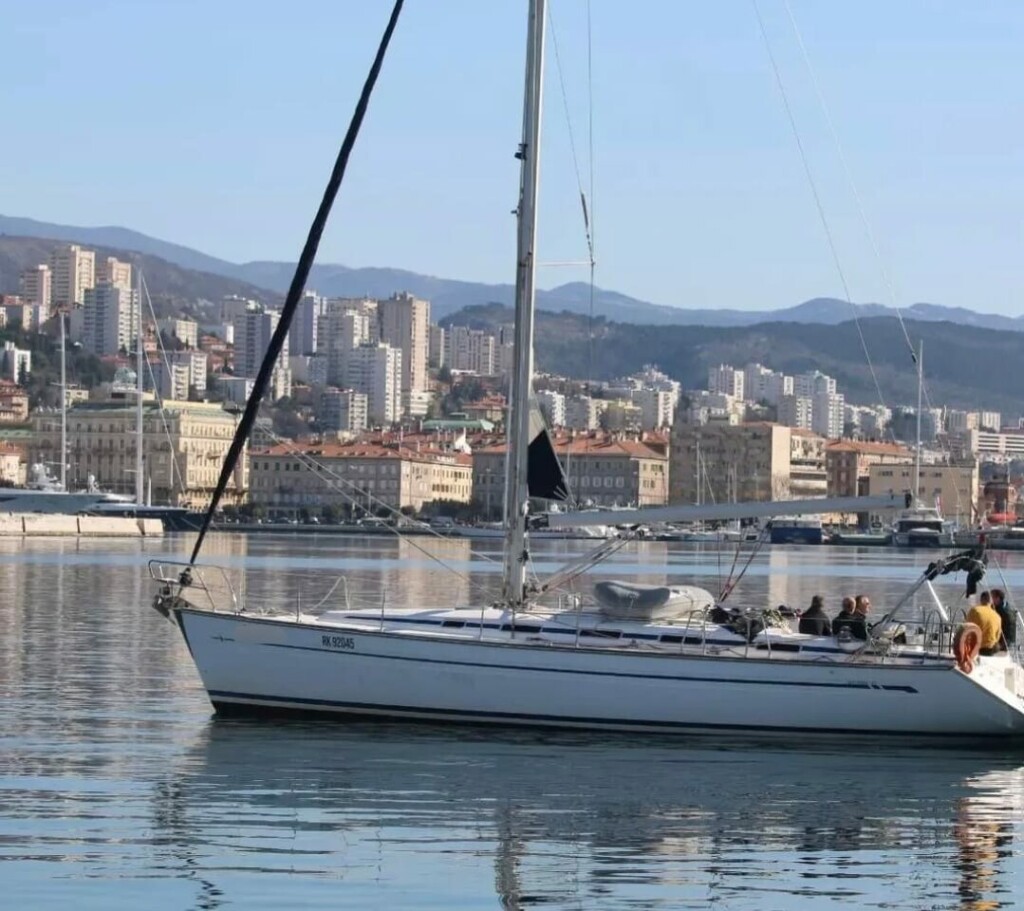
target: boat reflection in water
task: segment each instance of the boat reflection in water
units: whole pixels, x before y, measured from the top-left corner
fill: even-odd
[[[269,724],[218,720],[211,723],[154,794],[155,839],[167,852],[163,869],[197,884],[199,907],[256,901],[347,907],[664,907],[819,907],[830,899],[871,907],[996,908],[1012,902],[1010,887],[1019,880],[1024,770],[1007,754],[915,750],[863,753],[846,744],[796,752],[774,744],[645,740],[624,737],[379,725]]]

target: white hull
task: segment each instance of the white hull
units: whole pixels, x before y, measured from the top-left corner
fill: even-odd
[[[635,647],[578,647],[554,644],[539,637],[497,641],[412,630],[380,631],[366,621],[349,624],[275,618],[178,608],[174,611],[211,700],[219,710],[258,710],[646,732],[747,731],[916,736],[1024,736],[1024,681],[1020,670],[1006,658],[983,659],[970,677],[955,669],[951,661],[859,661],[848,656],[835,660],[751,656],[695,655],[675,651],[645,652]]]
[[[530,532],[530,540],[603,540],[614,536],[614,532],[608,530],[602,527],[594,528],[587,527],[575,529],[537,529]],[[504,540],[506,536],[504,529],[472,526],[460,526],[453,530],[446,530],[444,533],[452,537],[458,537],[470,539],[491,539]]]
[[[39,490],[28,488],[0,488],[0,513],[36,513],[73,515],[89,511],[104,504],[112,504],[123,505],[128,499],[103,492],[67,492],[56,490]]]
[[[910,532],[893,532],[891,539],[891,546],[899,547],[950,548],[955,547],[954,535],[950,532],[908,531]]]

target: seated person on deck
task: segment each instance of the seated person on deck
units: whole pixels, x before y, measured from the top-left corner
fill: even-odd
[[[817,636],[827,636],[832,634],[832,624],[823,607],[823,599],[821,595],[816,594],[812,598],[810,607],[800,615],[798,629],[801,634],[807,634]]]
[[[999,614],[1001,620],[1002,640],[1002,649],[1006,650],[1016,642],[1016,620],[1015,611],[1007,604],[1003,590],[999,589],[991,589],[991,601],[993,609]]]
[[[1002,633],[1002,623],[999,613],[992,607],[990,593],[986,591],[981,593],[978,603],[967,612],[966,622],[976,624],[981,629],[981,640],[980,655],[994,655],[1001,651]]]
[[[850,636],[855,639],[866,641],[868,637],[867,630],[866,618],[870,608],[870,600],[864,595],[858,595],[855,600],[848,597],[843,599],[841,611],[832,622],[832,634],[838,637],[843,630],[847,630]]]

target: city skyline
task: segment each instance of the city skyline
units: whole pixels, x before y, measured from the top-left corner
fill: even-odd
[[[11,10],[0,73],[22,142],[10,144],[5,208],[10,214],[72,224],[119,224],[235,261],[294,260],[387,12],[385,3],[338,8],[313,3],[299,20],[268,3],[137,7],[116,0],[88,13],[64,2]],[[693,10],[652,0],[638,11],[593,5],[596,283],[651,302],[688,307],[774,309],[819,296],[844,297],[782,104],[753,7],[738,4]],[[920,300],[1015,316],[1024,301],[1018,252],[1024,184],[1016,154],[1022,135],[1014,37],[1024,28],[1024,10],[1002,1],[979,10],[862,4],[854,11],[812,3],[792,7],[901,307]],[[503,282],[512,277],[515,167],[523,36],[518,5],[407,5],[319,262],[386,266],[474,281]],[[760,9],[854,301],[891,303],[783,3],[762,0]],[[543,261],[586,258],[556,58],[550,54],[540,244]],[[588,190],[585,5],[556,2],[552,15],[583,180]],[[87,68],[65,50],[72,42],[116,44],[117,55],[93,55]],[[547,287],[586,278],[586,269],[543,269],[538,284]]]

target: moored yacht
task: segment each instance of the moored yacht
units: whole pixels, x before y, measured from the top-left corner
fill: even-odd
[[[29,482],[24,488],[10,487],[0,487],[0,513],[38,513],[74,515],[89,512],[103,506],[120,506],[131,502],[130,498],[100,490],[91,476],[85,490],[69,491],[56,479],[51,476],[43,464],[35,464],[29,468]]]
[[[943,519],[937,508],[918,505],[900,512],[893,523],[890,544],[897,547],[922,548],[950,548],[955,545],[954,536],[955,524],[949,520]]]
[[[933,562],[910,591],[858,640],[799,634],[770,604],[733,607],[726,590],[718,600],[702,589],[615,583],[581,594],[585,574],[625,546],[629,533],[600,543],[593,551],[544,579],[531,574],[529,500],[566,499],[565,480],[546,435],[531,423],[535,251],[546,2],[530,0],[522,141],[517,152],[521,170],[516,267],[515,356],[511,401],[501,590],[465,604],[394,606],[384,596],[362,605],[349,602],[348,587],[338,582],[311,612],[300,609],[299,599],[275,586],[265,602],[256,587],[237,588],[226,574],[196,563],[207,527],[251,428],[302,293],[319,238],[401,6],[396,5],[299,265],[188,564],[151,563],[158,590],[152,605],[180,628],[210,699],[218,712],[289,713],[665,733],[759,731],[776,734],[999,738],[1024,737],[1024,672],[1017,652],[981,658],[968,646],[956,607],[943,604],[930,584],[938,574],[964,570],[975,587],[985,565],[973,552]],[[547,527],[640,526],[653,522],[728,521],[749,518],[895,509],[905,505],[902,496],[888,496],[550,514]],[[928,592],[920,607],[915,594]]]

